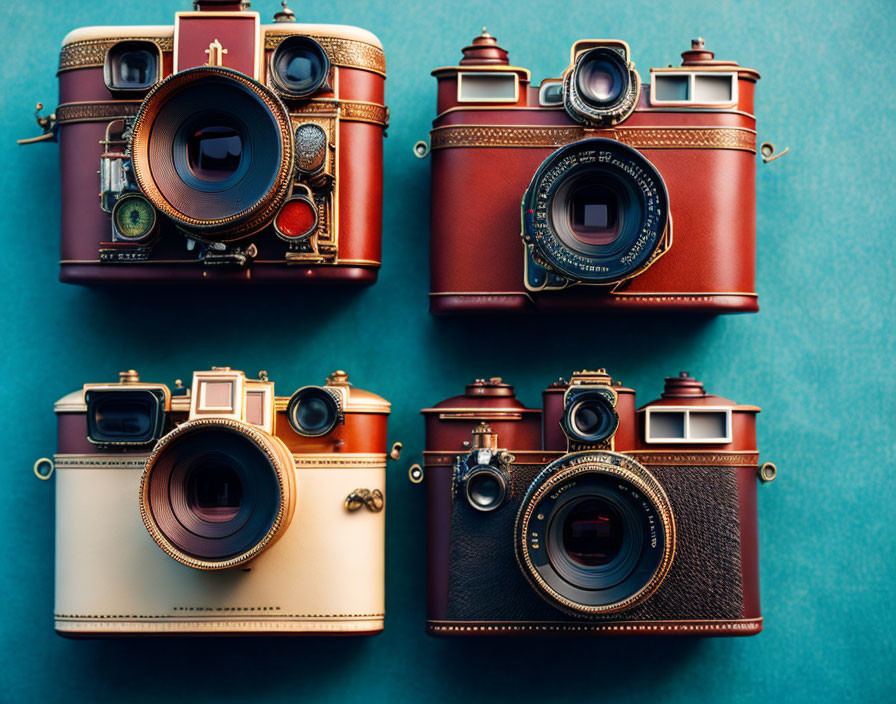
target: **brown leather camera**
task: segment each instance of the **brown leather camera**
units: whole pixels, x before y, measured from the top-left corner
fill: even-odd
[[[388,120],[384,99],[385,62],[381,42],[368,31],[343,25],[301,24],[285,5],[272,24],[262,24],[259,13],[249,11],[249,2],[196,1],[194,12],[177,12],[173,26],[93,27],[74,30],[64,39],[59,64],[60,103],[52,117],[38,117],[46,134],[29,142],[59,140],[62,178],[61,280],[75,283],[195,281],[375,282],[381,261],[382,141]]]
[[[546,309],[645,309],[714,312],[755,312],[755,168],[757,147],[754,93],[758,72],[717,58],[696,39],[678,67],[651,68],[643,83],[627,43],[617,40],[581,40],[572,45],[570,62],[561,76],[532,84],[529,70],[512,65],[494,37],[485,31],[464,49],[460,64],[434,70],[438,83],[437,112],[432,133],[431,309],[433,313]],[[427,154],[427,144],[418,142],[418,155]]]
[[[482,635],[535,633],[608,634],[750,635],[761,631],[759,583],[756,477],[769,482],[777,473],[773,464],[758,465],[754,420],[760,409],[707,394],[700,382],[685,374],[667,379],[662,397],[636,410],[635,393],[601,371],[580,371],[543,391],[543,410],[526,408],[502,379],[478,380],[466,387],[466,392],[426,410],[426,446],[424,468],[412,467],[413,480],[426,479],[429,587],[427,628],[434,635]]]

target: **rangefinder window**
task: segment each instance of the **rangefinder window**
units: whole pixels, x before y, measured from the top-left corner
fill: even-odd
[[[86,390],[85,395],[87,410],[88,438],[91,443],[98,445],[147,445],[153,443],[161,436],[164,425],[164,392],[160,389],[122,390]]]
[[[341,411],[336,398],[323,388],[317,387],[305,387],[297,391],[290,400],[287,410],[287,415],[292,428],[299,434],[306,437],[319,437],[327,434],[332,431],[341,418]]]
[[[286,98],[307,98],[316,92],[325,85],[330,69],[329,60],[323,48],[315,41],[309,37],[301,36],[293,36],[284,40],[273,54],[271,61],[271,77],[274,87]]]
[[[144,41],[122,41],[112,46],[107,52],[104,67],[104,77],[107,88],[114,92],[131,92],[146,91],[160,79],[160,50],[154,42]]]

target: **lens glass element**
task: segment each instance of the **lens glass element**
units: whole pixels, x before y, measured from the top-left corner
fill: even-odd
[[[602,498],[588,498],[579,502],[566,514],[562,527],[562,546],[570,560],[585,567],[605,566],[618,556],[622,545],[623,535],[623,522],[616,508]]]
[[[584,443],[596,443],[605,440],[613,435],[617,429],[619,420],[609,390],[603,391],[591,389],[581,391],[571,392],[567,398],[565,411],[562,424],[564,431],[572,440]]]
[[[189,508],[200,519],[208,522],[219,523],[233,520],[239,512],[242,496],[242,485],[236,471],[226,463],[209,461],[192,470],[186,478],[187,486],[186,495]]]
[[[272,77],[277,88],[288,97],[300,98],[309,96],[317,91],[325,82],[329,69],[329,61],[323,48],[310,37],[294,36],[283,41],[275,51],[272,61]]]
[[[470,504],[477,510],[490,511],[497,508],[503,503],[506,493],[506,482],[496,469],[490,466],[480,465],[473,468],[467,476],[466,483],[466,495]]]
[[[318,437],[329,433],[335,426],[339,418],[339,408],[336,400],[329,392],[319,387],[306,387],[297,391],[290,400],[287,410],[287,415],[294,430],[301,435],[309,437]]]
[[[621,58],[613,59],[614,54],[609,50],[605,50],[601,53],[593,52],[581,59],[576,69],[575,80],[579,94],[588,102],[597,107],[603,107],[612,105],[620,100],[627,89],[628,71],[624,70]]]
[[[195,128],[192,135],[188,136],[186,145],[189,165],[194,175],[201,180],[216,182],[232,177],[238,170],[242,159],[243,145],[240,133],[232,127],[224,125],[208,125]]]

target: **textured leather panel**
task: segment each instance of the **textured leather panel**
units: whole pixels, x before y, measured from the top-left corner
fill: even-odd
[[[732,468],[688,466],[661,466],[650,469],[664,487],[671,502],[677,530],[676,552],[669,574],[653,596],[629,611],[602,616],[595,620],[636,620],[640,621],[737,619],[744,617],[738,488],[736,470]],[[581,620],[547,604],[531,587],[517,564],[512,543],[515,518],[524,492],[541,469],[542,465],[516,465],[511,470],[511,496],[506,504],[493,513],[478,513],[461,500],[454,501],[451,532],[448,619],[460,621],[570,621]]]

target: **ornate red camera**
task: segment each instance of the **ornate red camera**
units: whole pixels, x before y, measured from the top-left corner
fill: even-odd
[[[381,261],[382,140],[388,116],[384,101],[385,59],[380,41],[366,30],[340,25],[299,24],[285,5],[272,24],[261,24],[259,13],[248,11],[249,2],[195,1],[196,11],[176,13],[174,26],[90,27],[73,31],[64,40],[59,64],[60,104],[52,117],[38,119],[47,133],[34,141],[59,140],[62,177],[61,280],[79,283],[123,281],[335,281],[373,283]]]
[[[643,83],[624,41],[587,39],[573,44],[570,63],[562,75],[531,86],[529,70],[509,65],[507,52],[486,31],[465,48],[459,65],[434,70],[438,85],[438,112],[431,135],[432,163],[431,305],[432,313],[533,309],[648,309],[754,313],[758,309],[754,283],[756,122],[752,111],[757,72],[732,62],[716,60],[699,39],[684,53],[681,67],[651,68],[649,83]]]

